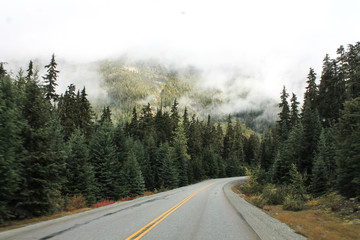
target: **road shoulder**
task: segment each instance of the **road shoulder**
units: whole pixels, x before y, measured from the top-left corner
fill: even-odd
[[[261,210],[254,206],[249,203],[231,190],[232,186],[240,184],[245,179],[241,179],[232,181],[224,185],[223,190],[226,196],[229,201],[238,212],[246,221],[253,229],[258,235],[261,239],[266,240],[300,240],[307,239],[303,236],[295,233],[294,230],[285,224],[261,211]]]

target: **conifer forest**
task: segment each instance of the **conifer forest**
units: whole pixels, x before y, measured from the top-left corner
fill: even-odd
[[[146,191],[163,191],[180,187],[207,179],[251,175],[252,184],[260,188],[267,183],[285,187],[296,201],[300,201],[304,194],[320,196],[331,191],[337,191],[345,197],[360,197],[360,42],[345,47],[339,46],[335,59],[325,56],[321,73],[317,73],[310,67],[302,104],[298,101],[298,97],[284,86],[279,92],[278,119],[261,132],[251,129],[236,116],[229,115],[219,118],[197,116],[170,94],[176,87],[168,89],[168,95],[161,104],[130,105],[129,98],[123,95],[118,97],[128,105],[105,105],[96,110],[88,98],[86,87],[79,89],[71,83],[62,94],[56,92],[60,72],[54,54],[48,64],[44,66],[46,73],[41,76],[31,60],[24,71],[20,69],[16,75],[8,73],[5,63],[0,63],[0,223],[12,220],[37,217],[63,211],[74,196],[83,197],[88,206],[103,200],[114,200],[141,195]],[[188,87],[182,84],[182,91]],[[125,117],[129,109],[133,110]],[[125,110],[124,115],[118,113]]]

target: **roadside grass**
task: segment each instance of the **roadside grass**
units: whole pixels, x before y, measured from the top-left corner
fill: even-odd
[[[346,210],[340,211],[341,207],[347,204],[341,196],[340,196],[333,193],[316,199],[312,199],[306,202],[303,210],[299,211],[292,211],[284,210],[282,205],[268,205],[264,204],[261,208],[264,212],[284,223],[296,231],[295,232],[305,236],[310,240],[314,239],[325,240],[332,239],[349,240],[360,239],[360,223],[359,214],[357,210],[355,212]],[[241,186],[235,186],[231,189],[252,204],[257,205],[259,204],[255,200],[262,196],[256,196],[249,194],[243,194],[241,191]],[[352,208],[355,206],[350,204]]]
[[[68,199],[68,205],[63,209],[66,210],[55,214],[35,218],[20,220],[9,221],[2,224],[0,224],[0,232],[14,229],[22,227],[39,222],[46,221],[62,217],[79,213],[87,211],[92,209],[101,207],[109,205],[116,202],[111,200],[106,200],[100,201],[94,204],[90,207],[87,207],[85,199],[80,195],[76,195]],[[148,191],[143,193],[143,195],[139,195],[134,197],[125,197],[118,201],[117,202],[131,201],[132,200],[140,197],[153,195],[153,192]]]

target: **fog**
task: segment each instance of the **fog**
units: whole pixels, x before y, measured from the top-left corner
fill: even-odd
[[[338,46],[355,43],[360,40],[360,32],[356,30],[360,21],[360,3],[356,0],[321,0],[315,1],[257,0],[253,1],[231,0],[211,1],[195,0],[140,0],[118,1],[104,0],[100,1],[40,0],[5,0],[1,2],[0,15],[0,29],[1,33],[0,54],[0,62],[8,62],[8,67],[15,73],[20,65],[25,69],[30,59],[36,60],[40,67],[50,62],[51,54],[55,52],[60,72],[58,92],[63,92],[68,84],[75,83],[78,88],[86,86],[90,99],[106,99],[106,95],[101,87],[101,77],[92,66],[95,61],[111,58],[115,59],[125,55],[137,60],[152,59],[174,66],[182,67],[190,65],[202,70],[201,87],[216,88],[222,90],[227,102],[221,109],[226,113],[247,109],[256,109],[268,102],[277,102],[283,85],[291,92],[295,92],[301,101],[305,85],[306,77],[310,67],[314,68],[320,77],[322,61],[326,53],[335,58]],[[246,98],[240,97],[244,92],[248,93]]]

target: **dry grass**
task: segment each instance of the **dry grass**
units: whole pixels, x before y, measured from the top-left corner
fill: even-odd
[[[314,199],[306,204],[307,209],[295,212],[283,210],[282,205],[272,206],[267,205],[263,207],[263,211],[275,218],[285,223],[298,233],[308,237],[308,239],[325,240],[333,239],[340,240],[353,240],[360,239],[360,220],[348,221],[343,219],[334,213],[321,209],[316,209],[320,203]],[[247,200],[248,196],[241,193],[239,186],[235,186],[231,189],[236,193]]]
[[[360,223],[354,223],[350,224],[345,221],[334,216],[321,210],[308,209],[306,210],[296,212],[283,210],[281,205],[276,206],[265,206],[264,211],[273,217],[285,223],[295,230],[296,232],[308,237],[310,239],[317,239],[321,240],[330,239],[349,240],[360,239]]]

